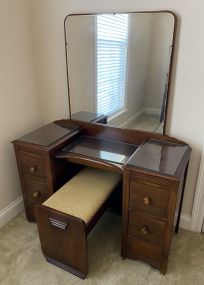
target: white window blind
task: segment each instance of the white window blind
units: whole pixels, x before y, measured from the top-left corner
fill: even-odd
[[[127,57],[128,33],[128,15],[124,14],[118,15],[97,15],[97,112],[109,115],[121,110],[125,108],[126,73]]]

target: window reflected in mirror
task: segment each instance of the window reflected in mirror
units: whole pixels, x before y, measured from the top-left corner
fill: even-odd
[[[97,51],[96,50],[97,58],[96,62],[97,68],[97,97],[97,112],[111,116],[115,114],[120,111],[125,111],[126,88],[127,68],[127,60],[128,38],[128,14],[122,14],[120,15],[97,15],[96,17],[97,23],[96,27]]]
[[[170,69],[175,20],[173,15],[168,12],[147,13],[116,14],[82,15],[70,15],[66,18],[65,25],[68,76],[69,84],[70,115],[83,111],[93,113],[108,115],[108,124],[117,127],[163,133],[164,124],[166,115],[166,105],[168,97],[169,71]]]

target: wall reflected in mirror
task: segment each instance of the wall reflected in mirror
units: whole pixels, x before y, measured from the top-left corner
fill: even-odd
[[[175,20],[173,15],[168,12],[159,12],[155,13],[108,14],[90,15],[71,15],[66,18],[65,24],[66,46],[67,50],[70,109],[71,115],[83,111],[108,115],[108,124],[113,126],[132,129],[163,133],[166,110],[166,106],[168,91],[169,74],[173,40]]]

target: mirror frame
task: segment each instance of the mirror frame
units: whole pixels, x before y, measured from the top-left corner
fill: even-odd
[[[169,78],[167,86],[167,95],[165,113],[164,125],[162,134],[166,134],[167,116],[168,118],[169,108],[169,95],[171,92],[173,71],[173,67],[175,59],[175,45],[176,41],[177,25],[178,21],[177,20],[177,16],[174,11],[164,10],[159,10],[155,11],[145,11],[125,12],[114,12],[94,13],[85,13],[67,14],[64,20],[64,40],[65,48],[66,66],[66,70],[67,88],[68,102],[69,114],[69,118],[72,119],[71,116],[71,105],[69,81],[69,72],[68,68],[69,64],[68,59],[68,49],[67,47],[68,45],[66,33],[66,21],[68,17],[73,16],[94,16],[104,14],[114,15],[119,14],[129,14],[150,13],[167,13],[171,14],[174,18],[174,25],[172,43],[172,50],[170,58],[169,73]]]

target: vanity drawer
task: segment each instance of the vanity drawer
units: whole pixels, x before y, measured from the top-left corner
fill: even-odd
[[[127,257],[134,259],[138,259],[151,264],[153,266],[157,268],[159,268],[161,262],[162,256],[162,246],[158,244],[159,245],[154,245],[143,240],[143,241],[139,239],[127,237],[126,244],[126,250]]]
[[[168,191],[166,190],[160,189],[158,185],[157,186],[140,183],[141,182],[132,181],[130,184],[130,194],[129,207],[134,210],[142,212],[154,218],[159,219],[166,220],[167,216],[168,198]]]
[[[22,172],[25,180],[26,179],[33,179],[41,181],[46,182],[46,164],[44,158],[40,157],[41,156],[36,156],[28,154],[24,153],[26,154],[20,154],[20,161]]]
[[[156,245],[159,244],[157,243],[162,244],[163,240],[165,227],[165,223],[157,220],[152,219],[134,211],[135,210],[131,210],[129,214],[128,232],[128,236],[138,238],[144,241],[146,241]]]
[[[26,192],[27,203],[30,204],[40,204],[42,203],[52,195],[52,193],[49,193],[48,187],[46,183],[39,183],[28,181],[30,182],[25,182]]]

